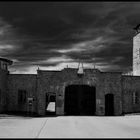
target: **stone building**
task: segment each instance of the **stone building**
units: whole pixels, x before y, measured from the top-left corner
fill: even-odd
[[[12,64],[12,61],[4,58],[0,58],[0,112],[20,112],[27,113],[31,112],[43,116],[46,114],[46,109],[48,105],[51,100],[55,103],[55,111],[56,115],[97,115],[101,116],[108,115],[115,115],[113,116],[122,115],[128,113],[140,112],[140,76],[136,75],[124,75],[120,72],[103,72],[97,69],[87,69],[65,68],[60,71],[37,70],[37,74],[10,74],[7,67]]]

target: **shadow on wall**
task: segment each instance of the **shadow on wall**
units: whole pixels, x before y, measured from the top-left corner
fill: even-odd
[[[36,113],[29,114],[26,112],[4,112],[0,114],[0,119],[9,118],[9,119],[14,117],[18,117],[29,118],[33,118],[38,117],[36,118],[40,117],[38,118],[51,117],[57,117],[57,115],[52,113],[49,113],[43,116],[39,115]]]

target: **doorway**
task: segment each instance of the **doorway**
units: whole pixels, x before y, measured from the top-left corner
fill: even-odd
[[[108,94],[106,94],[105,97],[105,115],[108,116],[113,116],[114,114],[114,95],[110,93]]]
[[[49,115],[55,115],[56,113],[56,104],[55,106],[56,102],[56,94],[54,93],[47,93],[46,96],[46,114]]]
[[[95,113],[96,108],[96,104],[95,99],[96,101],[95,95],[96,97],[96,91],[95,87],[86,85],[70,85],[65,88],[65,102],[64,109],[65,115],[94,115]]]

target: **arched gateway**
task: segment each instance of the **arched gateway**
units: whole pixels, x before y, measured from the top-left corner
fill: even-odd
[[[65,88],[65,102],[64,109],[65,115],[94,115],[96,110],[96,91],[95,87],[87,85],[70,85]]]

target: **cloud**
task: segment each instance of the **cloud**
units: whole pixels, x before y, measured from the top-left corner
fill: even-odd
[[[73,44],[68,47],[67,49],[63,49],[53,50],[52,51],[66,54],[67,53],[71,53],[75,52],[77,53],[87,51],[85,52],[90,51],[97,52],[104,48],[105,47],[107,47],[103,44],[107,43],[111,43],[113,40],[112,41],[110,37],[110,39],[106,39],[100,36],[100,37],[97,38],[89,41],[85,41],[78,43]]]
[[[107,70],[117,69],[116,70],[123,70],[126,68],[131,67],[132,63],[132,41],[134,34],[132,28],[138,24],[140,20],[140,14],[139,12],[140,4],[136,2],[94,2],[64,2],[60,3],[56,2],[36,2],[32,3],[20,2],[15,2],[12,4],[9,2],[2,2],[0,6],[0,55],[3,57],[7,57],[16,61],[11,68],[17,69],[18,72],[29,71],[35,67],[39,66],[45,69],[55,68],[54,69],[65,67],[68,63],[71,66],[76,65],[79,60],[84,61],[85,65],[88,67],[94,63],[102,69]]]
[[[16,47],[12,45],[5,44],[1,45],[0,43],[0,55],[1,55],[5,54],[3,55],[7,54],[16,49]]]
[[[55,63],[66,62],[73,61],[73,59],[69,58],[64,55],[61,57],[52,57],[44,61],[41,62],[46,63]]]

